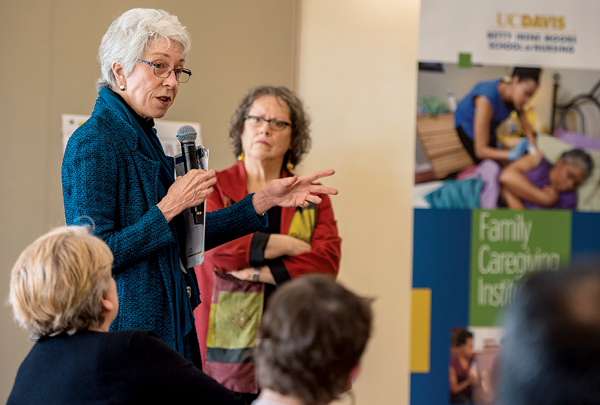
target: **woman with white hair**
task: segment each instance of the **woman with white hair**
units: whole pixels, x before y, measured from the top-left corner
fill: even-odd
[[[60,227],[39,238],[22,252],[11,272],[9,302],[13,309],[15,318],[36,342],[20,367],[7,404],[97,404],[178,403],[193,398],[201,403],[220,404],[245,404],[243,400],[213,380],[148,331],[132,330],[108,333],[109,326],[117,315],[119,304],[115,281],[111,275],[113,256],[107,245],[82,226]]]
[[[120,310],[110,330],[143,329],[154,331],[163,341],[201,368],[201,361],[194,323],[193,310],[200,302],[195,272],[183,268],[180,258],[181,234],[180,214],[183,210],[200,205],[212,191],[216,181],[214,171],[193,170],[175,180],[172,159],[166,156],[155,133],[153,120],[164,116],[175,100],[180,83],[186,83],[193,73],[184,66],[190,46],[190,35],[176,17],[162,10],[146,9],[133,9],[124,13],[113,22],[102,39],[99,54],[102,75],[97,84],[99,95],[92,116],[72,136],[67,146],[62,167],[63,196],[67,224],[76,224],[83,218],[90,218],[94,224],[94,233],[108,244],[114,256],[113,272],[120,298]],[[310,184],[319,178],[333,174],[333,170],[325,170],[308,176],[279,179],[227,209],[208,213],[206,220],[206,250],[264,228],[268,222],[264,214],[272,206],[308,206],[309,202],[320,203],[321,199],[314,193],[336,194],[336,189]]]
[[[549,162],[543,154],[529,155],[524,156],[505,167],[499,177],[501,186],[500,195],[509,209],[538,209],[542,208],[563,209],[576,209],[578,200],[577,187],[591,175],[594,165],[592,158],[588,153],[580,149],[571,149],[563,153],[555,164]]]

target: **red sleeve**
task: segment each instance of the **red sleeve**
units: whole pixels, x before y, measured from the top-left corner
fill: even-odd
[[[251,267],[248,261],[249,255],[249,250],[253,235],[250,234],[227,243],[223,244],[212,249],[205,254],[205,259],[214,269],[225,271],[231,271]],[[211,212],[231,205],[232,203],[219,187],[217,182],[212,193],[207,200],[207,211]]]
[[[295,256],[287,257],[283,258],[283,262],[291,278],[293,279],[301,275],[313,273],[322,273],[337,276],[339,270],[339,266],[341,255],[341,239],[338,234],[337,221],[335,220],[330,198],[326,195],[321,195],[322,203],[318,206],[317,221],[311,243],[312,248],[311,251]]]
[[[322,195],[323,202],[318,206],[317,221],[311,243],[312,247],[311,251],[300,255],[289,257],[285,257],[278,263],[283,263],[285,269],[273,268],[273,272],[286,271],[288,274],[275,278],[280,279],[294,278],[303,274],[318,273],[337,275],[339,270],[339,265],[341,254],[341,239],[338,234],[337,225],[329,196]],[[229,271],[252,267],[249,262],[250,249],[253,235],[248,235],[214,248],[206,253],[206,263],[217,270]],[[212,211],[228,206],[231,202],[227,201],[227,198],[216,185],[215,190],[209,197],[207,201],[207,210]],[[283,233],[287,233],[286,228]]]

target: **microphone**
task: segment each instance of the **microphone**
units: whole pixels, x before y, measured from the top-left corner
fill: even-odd
[[[181,144],[182,155],[184,166],[184,172],[187,173],[193,169],[198,169],[199,167],[196,150],[195,142],[197,135],[197,133],[191,125],[185,125],[179,128],[176,135]],[[190,208],[191,213],[195,224],[204,225],[204,202],[198,206]]]

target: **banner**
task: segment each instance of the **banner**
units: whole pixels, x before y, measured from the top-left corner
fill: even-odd
[[[421,5],[421,14],[419,48],[419,61],[454,63],[474,64],[495,65],[540,65],[561,68],[600,69],[600,54],[596,50],[600,34],[600,26],[597,21],[597,17],[600,13],[600,3],[594,1],[578,0],[568,1],[530,0],[526,2],[514,0],[495,2],[471,0],[422,0]]]
[[[539,0],[521,1],[421,0],[415,155],[414,220],[411,364],[411,405],[462,403],[493,405],[496,395],[493,382],[503,341],[503,310],[511,304],[527,274],[539,271],[558,271],[573,260],[600,255],[600,237],[596,226],[600,217],[600,54],[596,51],[600,30],[595,18],[600,10],[600,2]],[[468,388],[458,383],[458,374],[474,377]]]
[[[475,327],[493,327],[498,325],[499,311],[511,304],[518,288],[519,283],[528,273],[545,270],[556,270],[569,263],[571,243],[571,211],[546,212],[542,211],[472,210],[470,300],[469,325]]]

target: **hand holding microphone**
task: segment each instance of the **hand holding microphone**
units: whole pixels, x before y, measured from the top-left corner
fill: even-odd
[[[216,183],[215,172],[212,170],[205,171],[198,168],[198,162],[196,156],[195,140],[197,135],[192,126],[184,126],[178,130],[178,138],[181,143],[184,162],[185,175],[178,177],[168,190],[167,194],[157,205],[165,217],[168,223],[185,209],[190,208],[195,223],[204,223],[204,202],[213,191],[213,187]],[[193,168],[194,163],[197,165]]]

